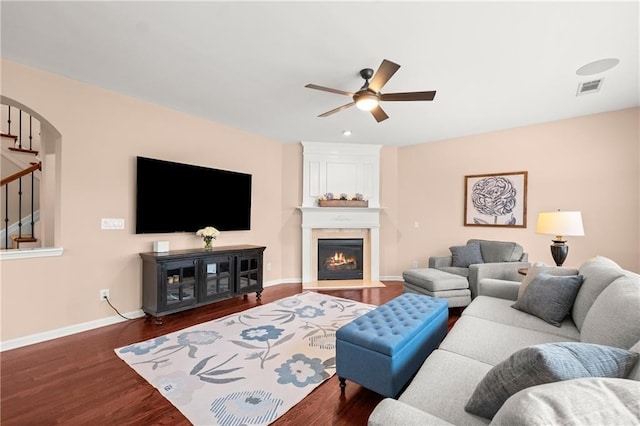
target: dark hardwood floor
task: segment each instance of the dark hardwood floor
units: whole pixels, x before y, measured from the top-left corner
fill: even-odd
[[[142,318],[0,353],[0,421],[1,425],[52,425],[56,424],[75,425],[189,425],[189,421],[157,391],[114,354],[115,348],[156,337],[203,322],[215,319],[301,292],[301,284],[283,284],[266,288],[261,301],[257,301],[253,293],[247,298],[239,297],[165,317],[164,325],[156,326],[154,320]],[[365,425],[369,414],[383,397],[349,381],[345,393],[341,392],[335,375],[274,423],[274,425]],[[387,287],[363,290],[336,290],[323,293],[376,305],[382,304],[402,294],[402,282],[385,282]],[[451,328],[458,316],[451,316],[449,323]]]

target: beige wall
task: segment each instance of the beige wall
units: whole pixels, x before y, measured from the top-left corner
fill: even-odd
[[[296,207],[301,204],[302,152],[300,144],[284,144],[11,62],[2,60],[2,94],[37,111],[62,134],[60,242],[65,251],[62,257],[1,262],[1,341],[111,317],[114,313],[98,296],[99,289],[110,288],[111,299],[121,312],[135,311],[141,306],[141,264],[138,253],[151,250],[152,240],[169,240],[172,249],[199,247],[201,241],[191,234],[134,235],[134,157],[139,155],[251,173],[254,182],[252,231],[226,232],[215,243],[219,245],[242,243],[266,245],[265,263],[271,263],[271,270],[265,270],[266,282],[299,281],[301,273],[301,216]],[[574,209],[583,211],[586,236],[568,239],[571,248],[567,264],[576,265],[588,257],[599,254],[612,257],[627,269],[639,270],[639,194],[638,109],[634,109],[511,130],[401,148],[386,147],[381,150],[381,276],[398,276],[417,259],[423,268],[429,255],[447,253],[450,245],[462,243],[472,237],[520,241],[534,259],[550,263],[549,237],[534,234],[536,213],[541,210]],[[464,175],[527,170],[529,174],[529,226],[525,229],[466,228],[462,226]],[[101,217],[124,217],[127,225],[124,231],[100,231]]]
[[[400,183],[399,178],[398,159],[399,149],[395,147],[383,147],[381,150],[380,161],[380,195],[382,211],[380,217],[380,275],[382,278],[387,277],[400,277],[403,268],[398,264],[399,254],[399,219],[398,215],[399,207],[399,197],[398,190]]]
[[[282,196],[281,211],[282,217],[280,234],[282,247],[282,279],[288,282],[301,282],[302,250],[301,231],[302,215],[298,207],[302,205],[302,192],[303,156],[301,144],[284,144],[282,150],[283,154],[282,165]]]
[[[531,260],[553,264],[549,248],[551,236],[535,234],[535,228],[538,211],[582,210],[585,232],[585,237],[567,237],[570,250],[565,266],[576,266],[595,255],[609,256],[624,267],[638,272],[640,265],[640,234],[639,109],[636,108],[438,142],[401,148],[398,160],[400,209],[399,219],[398,269],[408,268],[415,258],[424,268],[429,255],[449,254],[448,246],[464,244],[468,238],[479,238],[516,241],[523,245]],[[505,172],[528,171],[528,228],[498,229],[487,227],[463,227],[464,175]],[[412,228],[415,221],[420,223],[418,229]]]
[[[265,271],[266,282],[283,277],[281,252],[282,216],[277,207],[282,199],[283,145],[264,138],[48,73],[2,60],[2,94],[26,105],[45,117],[62,134],[61,151],[61,234],[59,240],[65,251],[62,257],[3,261],[1,267],[2,341],[113,316],[114,312],[98,296],[100,288],[109,288],[112,302],[122,313],[135,311],[141,308],[141,263],[138,253],[151,250],[153,240],[169,240],[172,249],[199,247],[202,243],[194,233],[135,235],[135,157],[139,155],[249,173],[253,174],[252,231],[224,232],[215,244],[222,245],[243,243],[265,245],[265,263],[271,263],[271,271]],[[104,231],[100,229],[101,218],[125,217],[125,231]],[[189,202],[176,197],[174,204]],[[192,200],[192,208],[197,208],[198,200]]]

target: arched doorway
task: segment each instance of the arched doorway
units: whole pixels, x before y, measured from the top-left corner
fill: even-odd
[[[24,155],[28,156],[28,151],[38,152],[27,160],[12,160],[19,167],[27,162],[32,163],[37,162],[41,163],[41,168],[38,185],[31,192],[37,200],[32,203],[38,206],[37,212],[31,212],[32,218],[37,216],[37,224],[34,228],[34,232],[38,241],[34,244],[36,249],[60,247],[60,188],[61,134],[47,119],[28,106],[5,96],[0,96],[0,102],[2,109],[3,156],[9,151],[5,149],[5,145],[12,145],[22,148],[12,150],[17,156]],[[4,216],[7,210],[6,190],[3,186],[2,208],[3,214],[2,228],[8,228],[8,224],[12,219],[6,220]],[[22,221],[25,216],[14,212],[12,226],[15,220]],[[15,249],[10,248],[6,251],[21,251],[21,248]],[[36,130],[32,128],[37,119]],[[6,174],[3,169],[2,176],[4,180]],[[8,164],[3,157],[3,165]],[[31,247],[29,251],[38,252]],[[6,136],[10,129],[11,136]],[[4,229],[5,234],[11,229]],[[12,115],[8,121],[9,111]],[[28,180],[25,188],[29,185]]]

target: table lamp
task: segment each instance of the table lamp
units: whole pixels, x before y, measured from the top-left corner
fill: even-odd
[[[553,243],[551,246],[551,252],[555,262],[558,267],[562,266],[568,254],[568,247],[563,236],[584,236],[584,232],[581,212],[577,211],[558,211],[554,212],[539,212],[536,233],[543,234],[554,235]]]

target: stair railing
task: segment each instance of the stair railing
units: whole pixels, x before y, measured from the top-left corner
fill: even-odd
[[[34,200],[35,172],[42,170],[42,164],[39,160],[38,162],[30,162],[31,166],[0,180],[0,186],[5,190],[5,219],[4,248],[9,248],[9,224],[10,220],[9,215],[9,184],[17,180],[18,182],[17,200],[18,204],[18,235],[14,241],[19,245],[20,242],[34,242],[38,240],[35,237]],[[11,107],[8,105],[8,129],[6,134],[2,132],[2,136],[14,139],[14,144],[17,143],[17,146],[8,148],[13,151],[19,151],[37,155],[39,152],[32,150],[32,118],[29,114],[29,148],[24,148],[22,144],[22,115],[23,111],[19,109],[19,125],[18,136],[11,134]],[[30,220],[31,230],[31,234],[28,238],[22,235],[22,207],[23,185],[22,178],[31,174],[31,198],[30,202],[31,208]]]
[[[22,230],[22,178],[27,175],[31,174],[31,182],[33,188],[34,180],[34,173],[41,170],[42,165],[40,161],[36,163],[31,163],[31,166],[12,175],[1,180],[0,185],[5,188],[5,242],[4,247],[9,248],[9,203],[9,184],[17,180],[19,185],[18,196],[18,203],[19,207],[18,216],[18,240],[23,239]],[[31,191],[31,234],[28,240],[35,240],[34,229],[34,191]]]

